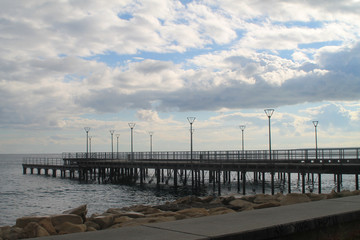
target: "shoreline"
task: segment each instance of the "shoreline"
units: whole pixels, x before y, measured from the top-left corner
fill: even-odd
[[[351,196],[356,195],[360,195],[360,191],[350,191],[346,190],[341,192],[332,192],[328,194],[301,193],[292,193],[284,195],[280,193],[274,195],[260,194],[245,196],[236,194],[225,196],[210,196],[204,197],[188,196],[160,205],[153,206],[149,205],[137,205],[120,208],[109,208],[105,212],[100,214],[94,213],[88,216],[87,205],[83,205],[56,215],[34,216],[29,216],[18,218],[14,226],[6,226],[0,227],[0,240],[12,239],[21,239],[84,232],[143,225],[144,224],[164,222],[223,214],[234,213],[244,211],[288,205],[299,203]]]

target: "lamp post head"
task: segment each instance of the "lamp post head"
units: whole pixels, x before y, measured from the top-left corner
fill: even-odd
[[[194,121],[195,121],[196,117],[187,117],[187,119],[191,125]]]
[[[90,131],[90,127],[84,127],[84,130],[88,133]]]
[[[119,138],[120,136],[120,134],[116,134],[116,137]]]
[[[115,131],[116,130],[109,130],[109,131],[112,135]]]
[[[274,109],[265,109],[264,111],[268,117],[269,118],[273,115]]]
[[[149,135],[151,136],[155,133],[153,131],[149,131]]]
[[[243,132],[246,127],[245,125],[244,125],[239,125],[239,127]]]
[[[134,128],[136,124],[131,122],[132,123],[128,123],[129,126],[132,130]]]
[[[316,126],[317,128],[318,122],[318,121],[312,121],[312,122],[315,128]]]

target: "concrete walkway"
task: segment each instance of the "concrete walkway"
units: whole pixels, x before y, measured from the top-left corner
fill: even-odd
[[[333,226],[354,221],[360,221],[360,196],[354,196],[292,205],[227,214],[197,218],[145,225],[134,227],[127,227],[115,229],[47,237],[37,238],[43,240],[78,240],[82,239],[93,240],[103,239],[110,240],[116,239],[137,240],[175,240],[226,239],[269,239],[281,237],[291,234],[300,232],[304,232],[326,227]]]

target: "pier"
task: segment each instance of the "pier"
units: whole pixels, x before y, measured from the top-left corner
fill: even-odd
[[[196,191],[207,185],[212,187],[214,191],[221,195],[221,184],[235,182],[239,193],[246,194],[246,184],[250,173],[253,181],[260,185],[264,194],[266,184],[270,182],[271,195],[275,193],[275,178],[287,185],[287,192],[291,194],[291,187],[292,175],[295,173],[301,183],[302,194],[306,192],[306,183],[310,183],[312,187],[316,185],[319,194],[322,191],[322,174],[333,174],[336,185],[336,190],[340,193],[343,174],[353,175],[355,189],[359,191],[360,157],[360,148],[328,148],[326,149],[302,149],[274,150],[270,152],[265,150],[229,151],[198,151],[158,152],[123,152],[63,153],[61,158],[24,158],[23,167],[23,173],[40,174],[56,177],[59,172],[62,178],[77,179],[82,182],[91,182],[121,184],[143,184],[169,185],[176,189],[180,186],[189,186]]]

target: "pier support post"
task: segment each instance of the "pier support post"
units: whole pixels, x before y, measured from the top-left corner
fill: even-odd
[[[288,193],[291,193],[291,174],[292,173],[288,172]]]
[[[271,194],[274,195],[274,172],[271,172]]]
[[[27,170],[27,168],[25,167],[23,167],[23,174],[26,174]]]
[[[341,174],[337,174],[337,192],[340,192],[341,190]]]
[[[178,171],[175,167],[174,172],[174,188],[177,189],[177,181],[178,183],[177,176],[177,171]]]
[[[218,194],[220,197],[221,193],[221,171],[219,170],[217,171],[217,175],[218,189]]]
[[[359,179],[358,174],[355,174],[355,186],[356,190],[359,190]]]
[[[265,172],[262,172],[262,193],[265,194]]]
[[[305,191],[305,183],[306,173],[302,173],[302,192],[304,195]]]
[[[241,172],[237,171],[237,186],[238,194],[240,191],[240,173]]]
[[[322,174],[318,173],[318,193],[321,194],[321,175]]]
[[[243,191],[242,192],[243,195],[246,195],[246,172],[242,172],[243,185],[242,186],[243,190],[242,188]]]

